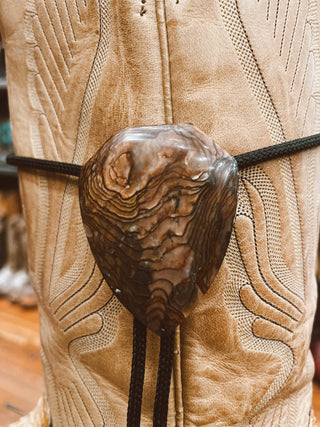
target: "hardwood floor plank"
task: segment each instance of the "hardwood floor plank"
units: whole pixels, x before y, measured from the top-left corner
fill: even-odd
[[[313,386],[313,410],[318,423],[320,424],[320,385],[316,383],[314,383]]]
[[[16,345],[5,340],[0,337],[0,346],[1,350],[0,355],[0,370],[2,366],[8,366],[8,364],[13,364],[19,367],[23,370],[27,369],[38,374],[42,375],[42,368],[40,352],[39,347],[38,348],[27,346],[22,346],[23,357],[21,357],[21,353],[17,352]]]
[[[0,426],[6,427],[10,423],[15,421],[33,409],[44,390],[40,352],[39,323],[37,310],[24,310],[17,306],[13,305],[4,299],[0,299]]]
[[[23,398],[22,401],[16,394],[8,393],[4,394],[1,390],[0,395],[0,427],[7,427],[9,423],[19,420],[20,417],[25,415],[36,405],[33,405],[29,410]]]

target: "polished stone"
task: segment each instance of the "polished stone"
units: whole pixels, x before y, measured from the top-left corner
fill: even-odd
[[[190,312],[210,286],[220,267],[228,244],[236,208],[238,175],[236,160],[191,124],[126,128],[107,141],[82,169],[80,180],[80,206],[87,236],[97,263],[107,283],[123,304],[143,323],[159,335],[175,328]]]

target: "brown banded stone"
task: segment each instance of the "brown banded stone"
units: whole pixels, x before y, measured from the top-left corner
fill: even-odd
[[[80,180],[80,206],[87,237],[98,265],[107,283],[123,304],[144,324],[159,335],[173,329],[186,317],[209,287],[220,267],[228,244],[236,208],[238,175],[236,160],[191,124],[127,128],[122,130],[107,141],[82,169]]]

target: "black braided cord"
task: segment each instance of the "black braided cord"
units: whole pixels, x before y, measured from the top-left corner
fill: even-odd
[[[57,173],[66,175],[79,177],[82,166],[70,163],[59,162],[50,160],[38,159],[29,157],[17,156],[10,154],[6,157],[6,162],[11,165],[26,168],[41,170],[53,173]]]
[[[144,381],[145,369],[146,347],[146,327],[134,317],[133,334],[132,359],[131,372],[131,376],[127,415],[127,427],[140,427],[141,409]]]
[[[310,136],[262,148],[238,155],[234,156],[238,164],[238,168],[241,169],[263,162],[290,155],[309,149],[313,148],[320,145],[320,134]],[[76,164],[53,161],[20,156],[16,156],[13,154],[9,154],[6,159],[7,163],[15,166],[42,170],[54,173],[57,173],[79,177],[82,166]]]
[[[292,155],[305,150],[313,148],[320,145],[320,134],[314,135],[270,146],[255,150],[249,152],[234,156],[238,164],[238,168],[241,169],[258,164],[259,163],[267,161],[286,156]]]
[[[166,427],[167,425],[168,404],[170,388],[171,377],[173,364],[174,354],[175,330],[161,337],[159,361],[158,374],[154,407],[153,416],[153,427]]]

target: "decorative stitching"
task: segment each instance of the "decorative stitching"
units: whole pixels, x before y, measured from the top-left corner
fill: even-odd
[[[107,307],[112,301],[113,298],[116,298],[113,294],[108,301],[109,302],[105,303],[92,312],[88,313],[84,316],[72,324],[67,327],[64,331],[65,332],[66,332],[81,322],[94,314],[99,314],[98,312],[103,309]],[[90,335],[92,334],[86,334],[88,335],[79,336],[70,341],[69,346],[74,342],[81,338],[88,337],[92,336]],[[95,333],[91,335],[95,335],[97,334],[102,330],[103,326],[102,324],[101,328]],[[100,289],[103,280],[102,280],[99,285],[99,286],[95,292]],[[117,299],[117,302],[119,302],[119,307],[121,304]]]
[[[254,94],[258,99],[259,102],[262,98],[261,89],[265,91],[269,102],[271,103],[273,111],[275,115],[281,134],[281,139],[276,141],[277,143],[285,141],[284,133],[278,112],[275,106],[274,102],[264,78],[263,74],[259,65],[246,30],[239,10],[238,0],[230,0],[234,3],[241,28],[242,31],[249,48],[249,51],[252,56],[257,71],[261,79],[262,84],[264,89],[258,88],[254,89],[253,80],[250,80],[249,71],[246,67],[246,63],[244,61],[248,61],[248,58],[239,58],[250,84],[252,90]],[[228,0],[220,0],[222,3]]]
[[[102,74],[103,66],[106,60],[109,44],[110,22],[110,17],[111,13],[109,0],[99,0],[99,34],[97,46],[81,104],[80,117],[78,125],[76,142],[72,159],[73,163],[83,163],[83,159],[85,152],[90,126],[92,113],[95,97]],[[55,267],[54,273],[51,277],[51,282],[58,282],[61,289],[60,294],[64,292],[67,287],[70,287],[70,276],[67,281],[60,274],[60,270],[63,257],[63,249],[65,245],[67,232],[67,227],[71,216],[72,202],[77,196],[77,189],[69,179],[64,190],[58,228],[60,239],[56,241],[55,256],[53,263]],[[82,229],[82,222],[80,216],[80,212],[77,212],[79,224],[78,244],[78,256],[73,268],[77,273],[72,275],[72,285],[80,277],[85,263],[83,257],[84,251],[88,255],[89,251],[87,239]]]
[[[59,388],[59,392],[58,396],[63,408],[63,416],[64,414],[66,424],[68,424],[66,412],[65,399],[63,397],[63,388]]]
[[[303,91],[305,86],[307,71],[308,71],[310,58],[311,53],[309,52],[306,63],[305,70],[304,70],[302,82],[299,95],[297,104],[296,109],[296,118],[298,115],[298,111],[300,107],[301,100]]]
[[[34,55],[34,49],[37,45],[33,31],[33,22],[37,17],[35,6],[33,0],[27,0],[26,5],[26,9],[24,17],[24,31],[26,39],[27,52],[26,53],[26,58],[28,74],[28,93],[31,106],[33,111],[32,118],[30,125],[30,138],[33,152],[37,158],[44,158],[44,154],[38,125],[39,111],[42,112],[42,106],[37,92],[35,86],[36,67]],[[43,268],[47,246],[48,233],[49,209],[48,182],[47,177],[38,174],[39,204],[43,211],[43,215],[39,219],[38,227],[36,231],[35,243],[38,249],[35,256],[35,270],[33,276],[33,283],[38,292],[40,291],[44,272]]]
[[[286,30],[286,26],[288,18],[288,14],[290,5],[290,0],[288,0],[285,14],[285,18],[283,28],[281,41],[280,48],[279,56],[281,57],[282,55],[283,44]]]
[[[297,208],[299,222],[301,233],[301,254],[305,254],[304,247],[304,243],[305,239],[303,238],[304,236],[304,231],[302,227],[302,221],[300,209],[300,205],[297,203],[296,209]],[[293,172],[292,159],[293,158],[289,157],[289,161],[292,172],[293,185],[295,193],[295,197],[298,201],[298,197],[296,188],[297,188],[296,184],[296,180],[295,176]],[[306,275],[305,266],[306,265],[302,264],[303,274],[304,293],[304,297],[306,293],[306,285],[307,281],[306,280]]]
[[[94,263],[94,265],[89,277],[85,282],[83,285],[70,295],[70,296],[60,303],[53,313],[55,316],[59,310],[67,303],[85,288],[86,286],[91,280],[95,271],[96,267],[96,263]]]
[[[64,407],[66,411],[66,406],[70,415],[67,417],[69,420],[71,415],[72,422],[73,420],[73,424],[74,426],[78,425],[76,424],[73,416],[73,412],[70,407],[70,403],[68,398],[67,396],[66,389],[62,388],[61,389],[60,391],[61,395],[64,395],[64,398],[62,400],[64,403]]]
[[[77,270],[77,275],[74,277],[71,273],[72,279],[72,283],[70,283],[68,272],[62,277],[60,275],[60,270],[57,281],[63,281],[65,286],[54,296],[49,301],[50,306],[69,288],[74,285],[84,270],[87,258],[89,253],[89,249],[85,234],[78,230],[78,234],[77,238],[80,243],[78,243],[78,250],[81,255],[81,260],[79,259],[73,264],[72,268]],[[69,177],[63,192],[62,207],[59,214],[58,230],[57,232],[59,235],[60,229],[63,225],[66,226],[66,219],[65,217],[67,209],[63,209],[68,205],[68,211],[71,211],[71,206],[70,199],[75,198],[78,192],[77,188],[73,184],[74,180]],[[53,279],[54,274],[58,275],[56,270],[57,266],[62,264],[64,251],[62,249],[61,237],[59,241],[57,238],[54,253],[54,257],[51,269],[50,283],[56,283]],[[76,213],[80,216],[80,212]],[[58,264],[57,258],[60,262]]]
[[[229,247],[226,256],[226,260],[227,264],[231,270],[231,281],[225,292],[225,297],[227,305],[231,313],[238,320],[238,332],[241,340],[247,349],[254,351],[262,351],[279,355],[282,363],[281,370],[258,405],[254,410],[252,416],[256,416],[258,413],[283,386],[291,374],[295,358],[292,347],[282,340],[273,341],[274,343],[278,342],[283,347],[277,347],[276,344],[271,344],[268,338],[264,340],[256,335],[253,329],[254,321],[253,314],[247,317],[243,312],[239,311],[235,297],[235,292],[237,292],[237,297],[243,308],[249,313],[253,312],[243,305],[244,301],[239,294],[239,290],[245,282],[252,283],[251,279],[244,263],[243,255],[240,251],[240,245],[237,234],[234,229]],[[252,202],[249,196],[248,189],[244,186],[245,180],[249,182],[256,188],[255,182],[251,180],[257,175],[257,179],[261,179],[261,171],[259,167],[255,167],[242,171],[239,184],[239,201],[237,211],[236,221],[243,210],[242,206],[248,204],[251,210],[253,209]],[[251,328],[252,337],[260,340],[258,342],[252,341],[247,333],[248,327]],[[257,241],[256,232],[254,228],[254,239],[255,251],[257,254]],[[254,216],[250,215],[248,210],[247,217],[251,217],[253,223]],[[272,301],[267,301],[268,305],[272,307]],[[236,253],[234,246],[235,244],[237,248]],[[235,261],[238,257],[240,261]],[[261,267],[260,270],[259,274],[261,275]],[[241,262],[241,267],[238,266]],[[250,178],[252,173],[252,179]]]
[[[62,18],[57,4],[57,0],[55,0],[55,6],[59,19],[60,25],[61,23],[61,27],[64,37],[68,51],[69,54],[72,59],[73,57],[73,55],[69,45],[65,31],[65,29],[63,25]]]
[[[74,0],[74,4],[76,5],[77,15],[78,13],[79,22],[82,23],[81,15],[80,12],[77,0]]]
[[[243,23],[239,9],[238,0],[220,0],[220,6],[223,20],[226,26],[251,89],[257,100],[260,110],[268,128],[273,143],[280,143],[286,140],[278,112],[276,108],[259,66]],[[296,208],[297,204],[296,194],[293,186],[291,165],[286,158],[280,161],[280,169],[284,182],[288,205],[289,215],[292,225],[294,249],[298,269],[301,273],[301,277],[303,277],[302,266],[301,247],[301,230]]]
[[[304,134],[304,132],[306,124],[308,114],[311,101],[313,98],[311,95],[308,100],[308,101],[304,117],[302,128],[302,134]]]
[[[33,149],[36,157],[43,158],[43,149],[39,129],[39,120],[41,116],[45,119],[49,129],[48,138],[52,134],[49,120],[44,112],[48,112],[42,104],[37,88],[35,78],[43,78],[43,96],[48,107],[52,108],[50,102],[58,106],[54,92],[61,96],[67,89],[69,78],[66,61],[69,57],[65,41],[69,47],[72,56],[73,45],[72,40],[76,41],[81,19],[80,13],[83,9],[83,5],[74,1],[49,3],[37,2],[37,7],[41,7],[44,15],[38,16],[34,0],[26,0],[25,29],[27,52],[28,84],[29,96],[33,113],[33,119],[31,123],[31,137]],[[75,213],[73,220],[78,228],[79,242],[84,241],[84,248],[79,243],[79,258],[69,269],[65,275],[58,269],[56,277],[53,281],[53,270],[47,272],[52,281],[43,280],[47,243],[49,210],[48,187],[47,178],[39,176],[41,213],[37,230],[36,245],[38,249],[36,253],[34,281],[36,285],[45,284],[41,297],[52,303],[58,297],[53,285],[58,285],[58,290],[62,289],[60,295],[66,290],[73,293],[68,300],[75,296],[81,290],[71,287],[77,285],[82,289],[89,286],[92,282],[93,274],[84,284],[78,280],[83,272],[86,264],[84,259],[89,253],[89,247],[82,228],[80,212]],[[86,126],[90,128],[90,117],[95,95],[107,56],[109,42],[111,9],[109,0],[98,0],[95,5],[99,10],[99,42],[93,63],[82,102],[82,115],[80,120],[87,120]],[[109,420],[111,425],[115,418],[105,396],[95,390],[98,386],[89,378],[85,367],[76,362],[83,349],[76,344],[68,348],[70,359],[70,364],[75,366],[74,372],[79,373],[79,387],[88,401],[90,395],[94,405],[97,399],[103,399],[101,421],[106,425]],[[120,303],[112,303],[110,307],[111,312],[105,311],[106,315],[110,316],[110,320],[102,319],[105,334],[101,337],[95,334],[80,342],[94,347],[113,340],[117,332],[118,313],[122,310]],[[61,379],[56,382],[53,374],[49,376],[50,384],[51,403],[57,410],[54,421],[60,425],[68,425],[80,420],[72,420],[66,406],[67,400],[61,402],[60,398],[67,399],[63,392],[59,398],[56,393],[56,389],[60,391],[68,379]],[[77,146],[72,154],[76,158],[83,158],[87,142],[85,130],[80,122],[78,126]],[[68,199],[66,202],[71,211],[77,198],[77,187],[72,179],[67,182],[63,194]],[[61,242],[60,253],[55,252],[54,258],[58,261],[54,268],[59,267],[59,261],[63,264],[65,242]],[[56,242],[63,236],[64,228],[69,226],[68,218],[62,219],[60,211],[60,235]],[[56,129],[56,121],[53,110],[50,116]],[[99,407],[98,401],[98,409],[93,411],[89,405],[92,416],[96,413],[98,419]],[[39,53],[37,64],[35,60],[35,52],[36,48]],[[58,300],[60,309],[66,302]],[[59,52],[59,47],[65,49],[64,55]],[[42,65],[42,61],[49,67],[49,71]],[[50,366],[48,361],[46,368],[50,373]],[[52,50],[50,44],[56,48],[56,53]],[[50,37],[46,36],[46,31],[50,31]],[[67,314],[76,309],[74,306]],[[43,74],[39,74],[38,65]],[[55,86],[51,82],[53,75]],[[69,213],[67,208],[63,215]],[[57,311],[61,318],[63,313]],[[52,139],[52,149],[55,145]],[[59,251],[59,245],[54,248]],[[42,45],[44,53],[40,50]],[[88,379],[87,384],[83,379]],[[45,360],[45,352],[42,359]]]
[[[285,69],[287,71],[290,58],[292,48],[294,39],[296,32],[297,24],[300,11],[301,4],[301,0],[299,0],[299,1],[296,14],[295,22],[291,38],[288,53]]]
[[[267,22],[269,20],[270,12],[270,4],[271,0],[268,0],[267,7],[267,18],[266,16]]]
[[[269,322],[286,330],[292,334],[293,330],[288,328],[286,326],[260,314],[255,313],[254,311],[247,306],[243,300],[241,293],[241,292],[246,286],[250,286],[250,288],[251,288],[258,298],[262,300],[266,305],[271,305],[274,309],[279,311],[286,315],[288,313],[286,313],[282,310],[281,310],[273,304],[266,300],[258,293],[253,285],[251,279],[250,281],[250,285],[249,284],[245,284],[240,287],[239,292],[239,299],[245,308],[252,314]],[[237,242],[238,244],[238,239]]]
[[[276,14],[275,18],[274,29],[273,37],[276,38],[276,32],[278,20],[279,10],[279,6],[280,0],[277,0]]]
[[[317,45],[314,46],[313,50],[313,54],[315,62],[315,76],[313,96],[316,106],[316,111],[319,112],[320,100],[319,92],[320,84],[320,53],[319,44],[320,34],[319,13],[320,9],[319,6],[319,2],[316,0],[310,0],[309,15],[309,19],[312,37],[314,41],[317,41]],[[318,112],[314,117],[314,128],[316,132],[320,128],[320,116]]]
[[[61,95],[59,91],[56,83],[52,76],[52,75],[44,58],[44,56],[40,46],[36,46],[34,51],[38,51],[41,57],[43,66],[45,67],[49,76],[51,82],[55,88],[56,94],[56,95],[58,98],[59,102],[61,105],[61,109],[64,110],[65,108]],[[40,73],[35,73],[35,77],[36,75],[40,76]],[[60,122],[59,125],[60,127]]]
[[[64,0],[64,2],[67,12],[68,19],[70,24],[70,26],[73,36],[74,41],[76,41],[76,38],[74,30],[71,19],[69,8],[67,2],[67,0]]]
[[[91,417],[87,407],[83,398],[81,395],[81,394],[78,388],[76,383],[71,383],[74,385],[76,392],[77,392],[80,399],[82,403],[84,408],[85,408],[87,414],[93,425],[93,421]],[[86,427],[86,424],[84,423],[82,424]],[[80,412],[79,415],[81,419],[82,419],[80,415]]]
[[[256,318],[249,320],[252,337],[258,340],[255,344],[259,348],[253,348],[254,344],[249,347],[252,351],[260,351],[268,353],[275,353],[279,355],[282,361],[281,376],[276,376],[273,382],[254,411],[251,418],[253,418],[270,400],[280,389],[291,374],[294,361],[294,354],[292,348],[286,343],[281,340],[263,339],[259,336],[256,335],[253,328]],[[243,269],[246,271],[246,268],[243,262],[243,258],[235,232],[232,232],[236,245],[239,258]],[[276,343],[277,342],[283,347],[274,347],[272,343]],[[236,265],[233,267],[237,268],[237,272],[241,274],[241,269],[239,270]],[[244,330],[249,326],[246,321],[246,325],[243,325]],[[247,312],[250,312],[247,307],[243,306],[241,302],[241,304]],[[247,279],[250,283],[250,279],[246,272]],[[241,280],[237,280],[238,283],[244,282]],[[239,290],[238,290],[238,297],[240,301]],[[239,316],[238,322],[242,322]],[[227,259],[229,255],[229,249],[227,255]],[[249,337],[245,337],[246,341]],[[286,365],[290,370],[286,369]],[[289,360],[291,356],[292,361]],[[254,316],[251,313],[250,316]],[[271,348],[267,347],[271,345]],[[290,353],[286,352],[290,350]]]
[[[60,69],[57,65],[57,61],[54,52],[53,52],[46,35],[42,24],[37,14],[35,17],[34,15],[34,19],[37,19],[37,21],[39,25],[39,29],[41,30],[43,38],[43,40],[45,43],[51,55],[52,62],[55,69],[55,70],[61,78],[64,87],[63,91],[64,90],[65,92],[67,87],[65,78],[63,75],[61,70]]]
[[[306,32],[307,24],[308,26],[308,21],[306,21],[304,27],[302,38],[300,45],[300,47],[297,60],[293,77],[290,88],[290,92],[292,92],[299,65],[300,62],[303,45]]]
[[[57,127],[62,134],[62,131],[59,120],[55,104],[52,99],[51,95],[48,90],[43,81],[39,73],[35,73],[36,81],[38,77],[38,80],[41,85],[43,90],[46,94],[47,99],[49,102],[49,106],[51,106],[51,112],[52,110],[54,117],[55,115],[55,122]],[[44,110],[48,108],[46,105],[44,108]],[[45,114],[46,118],[48,115],[49,114]]]
[[[269,237],[268,233],[266,233],[267,244],[268,258],[269,263],[272,273],[279,282],[283,286],[291,293],[302,301],[303,300],[299,294],[292,289],[292,282],[291,287],[287,286],[274,270],[271,260],[270,252],[270,248],[272,244]],[[246,181],[255,188],[259,195],[264,209],[265,213],[267,208],[265,202],[260,190],[250,181],[248,177],[243,176],[241,179],[243,183]],[[291,301],[279,293],[277,294],[282,298],[283,298],[297,310],[301,314],[303,313],[301,309],[295,304]],[[244,187],[247,193],[247,194],[252,211],[253,209],[251,200],[245,184],[244,183]],[[251,219],[254,225],[255,244],[257,242],[256,238],[255,229],[255,221],[253,216]],[[260,169],[262,174],[262,170],[257,166],[254,168]],[[256,247],[256,253],[258,253],[257,246]],[[259,265],[259,272],[260,270],[260,263]],[[270,181],[270,185],[272,185],[271,183]],[[273,292],[277,293],[276,291]],[[296,320],[298,319],[293,319]]]
[[[146,4],[146,0],[141,0],[141,3],[140,16],[142,16],[147,13]]]
[[[73,394],[71,390],[67,389],[65,391],[65,395],[68,402],[69,408],[73,407],[76,409],[76,413],[80,419],[82,423],[82,426],[85,426],[85,424],[82,417],[77,404],[74,398],[73,399]],[[72,418],[74,422],[74,426],[78,426],[78,423],[75,422],[73,415],[72,416]],[[70,409],[71,411],[71,415],[73,412],[75,412]],[[70,403],[71,400],[71,405]]]
[[[101,279],[98,286],[89,296],[73,307],[68,311],[61,317],[57,320],[61,321],[63,320],[72,313],[76,310],[82,305],[84,304],[97,294],[97,293],[100,289],[104,280],[105,279]],[[65,332],[76,324],[78,322],[75,322],[75,323],[69,326],[68,328],[64,329],[64,333]]]
[[[68,347],[68,353],[79,376],[91,398],[92,402],[96,407],[104,423],[108,422],[112,425],[117,425],[114,415],[106,399],[95,380],[87,369],[79,370],[78,367],[78,361],[79,354],[97,350],[105,347],[111,344],[116,337],[117,329],[116,320],[123,307],[114,295],[104,304],[77,322],[82,321],[94,314],[98,314],[101,319],[101,326],[99,330],[92,334],[86,334],[75,338],[70,341]],[[107,323],[106,320],[109,312],[114,312],[115,316],[112,317],[113,323]],[[95,389],[95,397],[92,393],[91,389]],[[82,375],[86,376],[86,381],[83,379]]]
[[[255,254],[257,267],[262,280],[266,287],[273,293],[279,297],[283,299],[296,308],[298,308],[294,304],[270,286],[267,282],[263,274],[259,260],[258,255],[257,243],[255,231],[255,222],[253,218],[252,222],[254,233]],[[297,323],[298,319],[286,312],[275,304],[268,300],[264,297],[257,291],[255,286],[250,279],[250,283],[253,290],[260,299],[267,304],[271,306],[276,310],[280,311],[283,314],[287,316]],[[246,272],[249,278],[251,277],[248,272],[243,258],[241,253],[241,259]],[[238,244],[237,234],[235,230],[235,236]],[[241,252],[239,244],[238,243],[239,252]]]
[[[289,303],[291,305],[294,307],[301,313],[301,310],[293,303],[270,286],[266,280],[263,274],[260,263],[258,255],[259,252],[257,246],[256,230],[255,219],[253,215],[251,219],[253,230],[253,235],[255,248],[255,252],[256,264],[257,264],[259,273],[266,287],[272,292]],[[263,300],[266,304],[270,305],[275,309],[281,312],[286,315],[293,320],[297,322],[298,320],[291,315],[280,308],[275,304],[267,300],[262,296],[259,293],[255,288],[254,284],[252,282],[243,258],[237,236],[237,232],[234,230],[236,240],[237,242],[239,251],[243,266],[250,281],[251,286],[254,291],[261,300]],[[244,188],[247,194],[247,196],[252,212],[253,208],[252,203],[247,189],[244,184]],[[267,240],[269,238],[266,236]],[[259,194],[260,195],[259,191],[257,190]],[[239,217],[237,214],[237,218]]]
[[[70,353],[70,346],[72,342],[70,342],[68,348],[70,357],[73,362],[75,368],[82,383],[84,387],[88,393],[90,397],[92,402],[96,407],[98,411],[100,414],[101,419],[104,420],[104,417],[102,413],[101,409],[97,403],[95,399],[95,396],[93,396],[91,391],[88,386],[87,382],[84,381],[81,375],[79,370],[78,370],[76,365],[74,362]],[[90,413],[86,407],[89,416],[94,426],[94,423],[91,417]],[[81,396],[81,398],[84,404],[84,401]],[[80,395],[79,391],[78,390],[79,395],[82,396]],[[101,424],[104,425],[105,425],[105,423]],[[99,333],[100,329],[97,333]]]
[[[295,355],[292,347],[285,342],[279,339],[268,338],[266,339],[274,342],[278,342],[285,345],[286,346],[291,350],[294,361],[295,359]],[[252,332],[255,337],[259,339],[261,339],[261,336],[257,335],[254,331],[254,327],[253,329],[254,324],[252,326]],[[254,321],[254,323],[261,318],[261,316],[258,316]],[[292,366],[290,373],[292,372],[293,368]]]
[[[52,18],[49,12],[47,4],[47,0],[43,0],[44,9],[46,13],[46,15],[49,21],[55,37],[55,39],[58,45],[60,50],[61,56],[63,59],[63,60],[68,72],[68,76],[70,76],[70,71],[69,66],[65,57],[63,53],[63,49],[60,42],[59,38],[57,34],[56,29],[52,21]],[[40,24],[42,27],[43,29],[43,26],[40,19],[39,20]],[[68,49],[69,47],[67,43]],[[45,34],[44,30],[43,33]],[[62,27],[62,22],[61,25]]]
[[[282,399],[280,402],[280,413],[278,419],[281,420],[282,418],[283,406]],[[275,412],[276,412],[275,410],[273,414],[273,420],[275,416]],[[272,425],[274,425],[273,422]]]
[[[43,347],[43,344],[41,342],[41,357],[45,373],[46,381],[47,384],[54,383],[54,387],[51,387],[51,391],[53,395],[53,400],[55,401],[55,405],[59,408],[57,415],[58,415],[59,421],[58,425],[64,425],[62,420],[61,417],[60,405],[59,400],[57,383],[51,364],[47,358]]]

